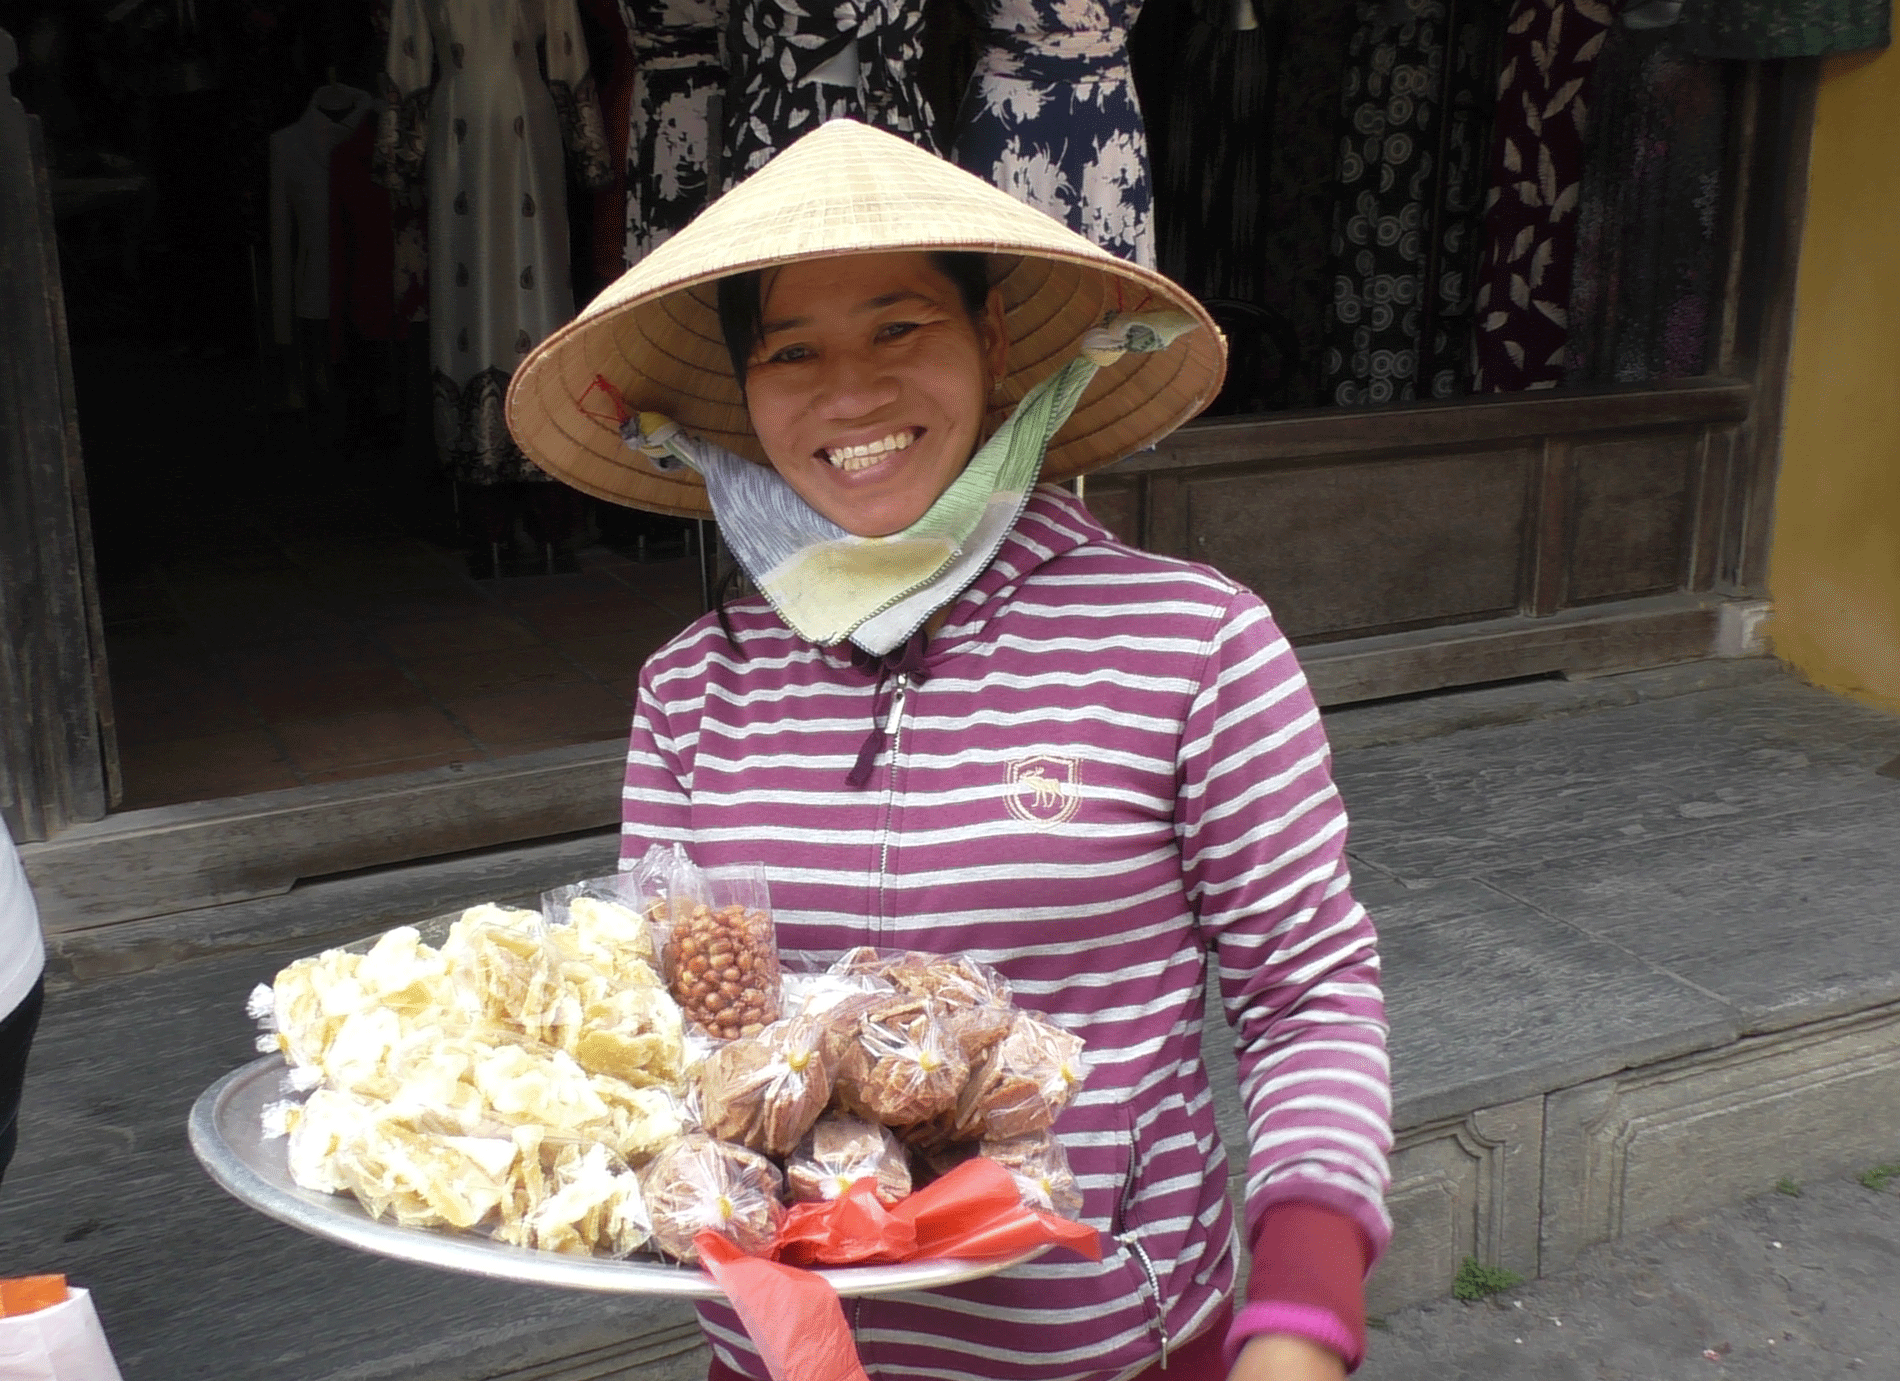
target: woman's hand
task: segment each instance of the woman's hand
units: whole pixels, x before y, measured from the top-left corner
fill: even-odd
[[[1263,1334],[1252,1338],[1241,1351],[1229,1376],[1229,1381],[1344,1381],[1347,1370],[1338,1354],[1305,1338],[1288,1334]]]

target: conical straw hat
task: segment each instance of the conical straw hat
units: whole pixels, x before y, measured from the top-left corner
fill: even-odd
[[[595,383],[604,378],[632,410],[665,413],[689,432],[756,461],[764,460],[733,373],[718,320],[715,283],[724,276],[807,258],[912,249],[981,251],[993,255],[991,277],[1004,298],[1009,370],[988,420],[997,424],[1025,391],[1073,357],[1083,334],[1114,311],[1179,310],[1202,325],[1157,354],[1129,354],[1100,372],[1049,448],[1041,478],[1067,480],[1144,448],[1199,412],[1216,395],[1225,371],[1225,344],[1205,308],[1170,279],[1112,256],[1044,214],[902,139],[853,121],[835,120],[801,138],[603,291],[578,317],[537,345],[515,373],[507,397],[507,421],[519,445],[537,465],[581,491],[630,506],[688,517],[711,516],[703,485],[691,470],[662,471],[623,444],[609,398]]]

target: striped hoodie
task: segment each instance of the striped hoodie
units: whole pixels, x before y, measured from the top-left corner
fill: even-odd
[[[1382,1201],[1390,1136],[1385,1034],[1374,929],[1349,892],[1345,822],[1318,713],[1288,644],[1257,597],[1208,568],[1135,550],[1114,540],[1071,495],[1040,487],[986,571],[954,605],[917,675],[886,682],[853,666],[847,648],[819,648],[796,637],[760,599],[729,608],[735,646],[712,615],[695,622],[642,669],[624,789],[623,867],[656,842],[685,842],[702,866],[763,862],[787,964],[821,964],[853,944],[966,954],[1001,971],[1022,1003],[1084,1038],[1093,1071],[1057,1126],[1084,1194],[1084,1218],[1112,1236],[1100,1264],[1051,1255],[983,1280],[934,1291],[851,1300],[845,1306],[869,1375],[976,1381],[1102,1381],[1131,1376],[1209,1326],[1234,1285],[1235,1249],[1225,1161],[1201,1053],[1205,965],[1214,962],[1237,1049],[1251,1144],[1246,1200],[1250,1223],[1275,1205],[1299,1200],[1351,1216],[1375,1257],[1390,1234]],[[760,1381],[768,1376],[729,1309],[709,1303],[700,1317],[720,1361]],[[875,721],[889,733],[863,788],[845,781]]]

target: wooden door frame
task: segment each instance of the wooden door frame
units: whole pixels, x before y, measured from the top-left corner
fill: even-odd
[[[119,797],[112,705],[91,547],[91,532],[51,200],[39,125],[11,95],[10,76],[19,58],[13,38],[0,29],[0,341],[0,572],[0,811],[16,840],[39,840],[103,815]]]

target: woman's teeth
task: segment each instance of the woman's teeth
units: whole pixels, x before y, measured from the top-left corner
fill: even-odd
[[[864,469],[874,464],[886,454],[908,448],[915,438],[915,432],[911,428],[870,443],[829,449],[824,452],[826,460],[835,468],[848,472]]]

